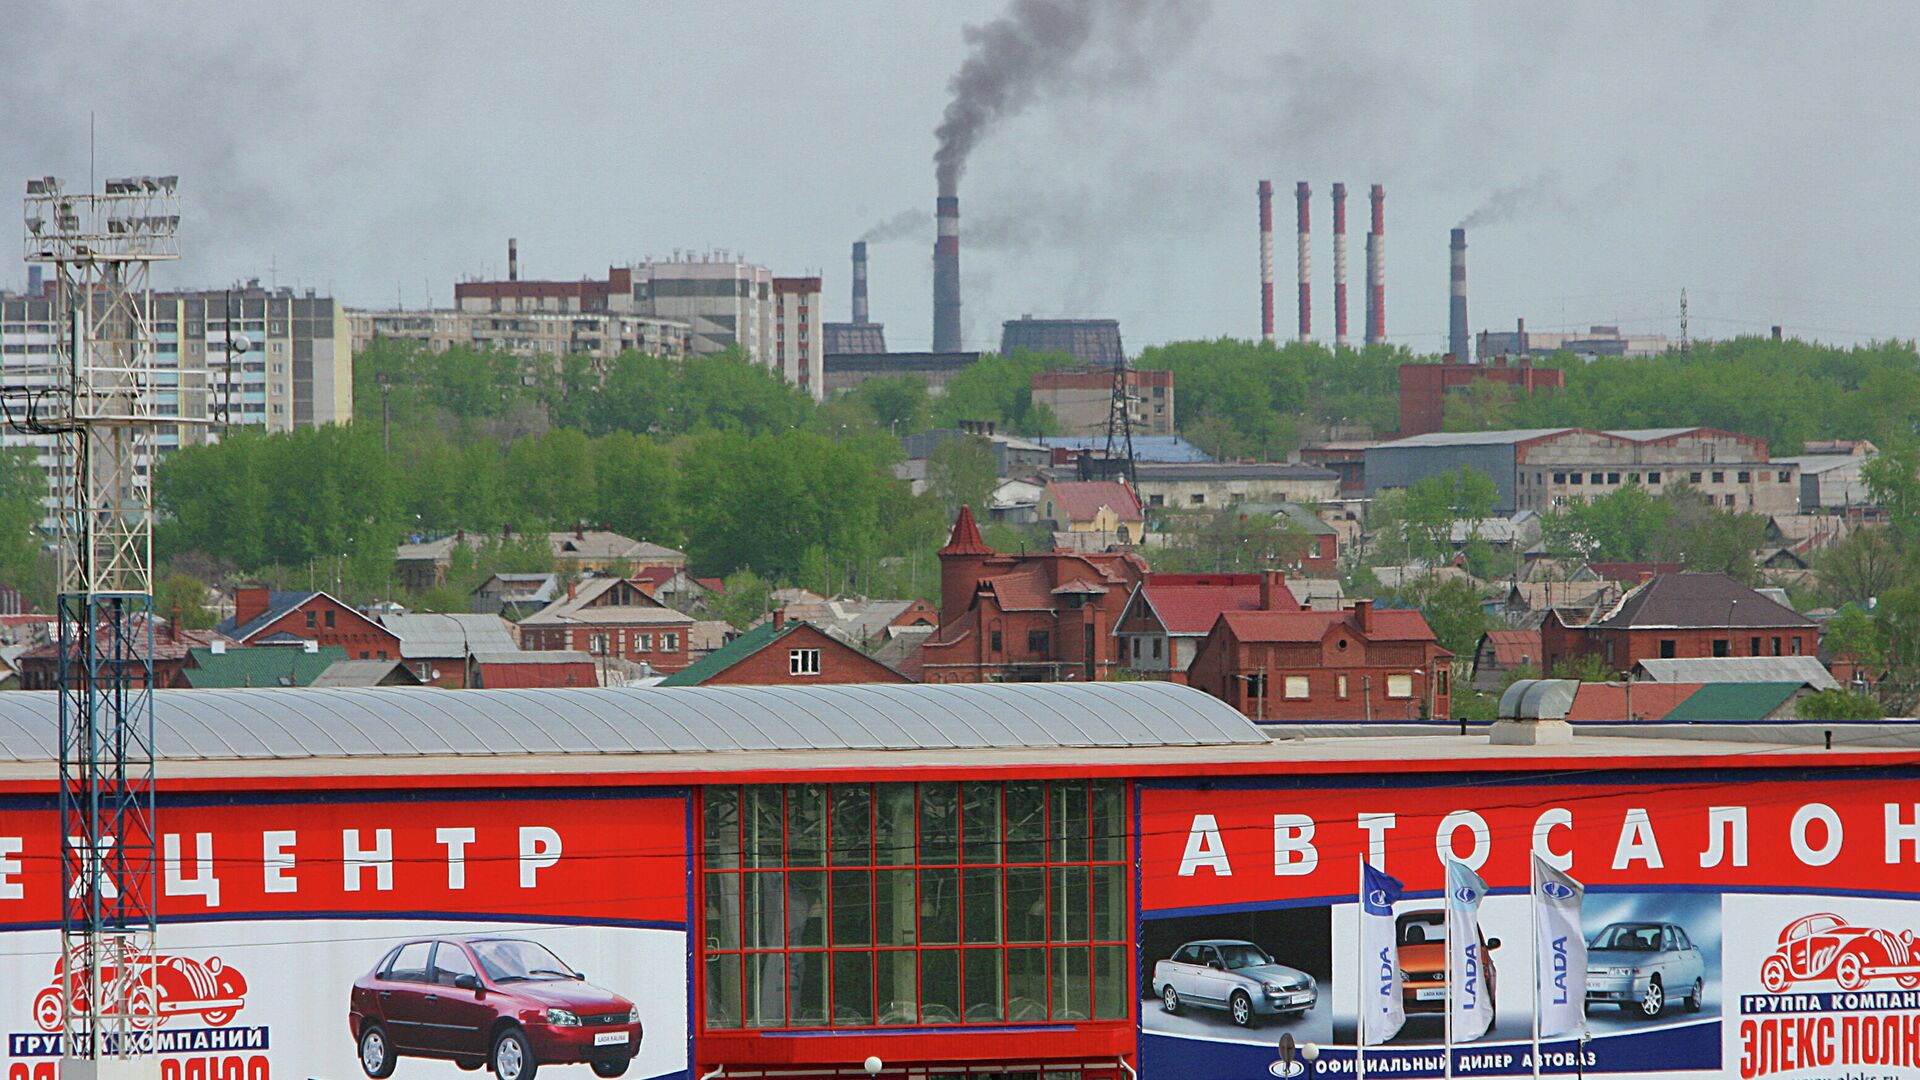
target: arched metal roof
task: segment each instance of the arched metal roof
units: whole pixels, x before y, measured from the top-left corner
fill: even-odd
[[[731,752],[810,750],[926,750],[1207,746],[1265,743],[1266,736],[1235,709],[1199,691],[1167,682],[1025,684],[452,690],[395,688],[165,690],[154,694],[157,757],[179,761]],[[56,752],[57,694],[42,692],[0,693],[0,762],[52,761]]]

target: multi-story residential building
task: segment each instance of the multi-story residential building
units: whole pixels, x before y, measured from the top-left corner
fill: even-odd
[[[806,392],[817,401],[825,399],[826,383],[823,365],[824,343],[821,277],[776,277],[771,281],[774,304],[774,352],[773,365],[788,381]]]
[[[1062,434],[1070,436],[1105,436],[1111,412],[1114,377],[1113,367],[1088,366],[1053,369],[1033,375],[1031,383],[1031,402],[1046,406],[1052,413]],[[1167,371],[1129,369],[1124,372],[1130,422],[1136,436],[1165,436],[1174,434],[1175,421],[1173,372]]]
[[[1703,494],[1712,505],[1728,510],[1766,515],[1794,514],[1801,496],[1796,464],[1770,459],[1764,439],[1700,426],[1606,431],[1572,428],[1524,429],[1486,432],[1432,433],[1370,446],[1366,452],[1365,477],[1369,494],[1409,486],[1427,477],[1462,468],[1474,468],[1492,477],[1500,493],[1496,512],[1505,516],[1525,509],[1543,513],[1574,502],[1591,500],[1634,484],[1656,495],[1683,486]]]
[[[1443,648],[1418,610],[1374,610],[1372,600],[1359,600],[1347,611],[1224,611],[1199,646],[1187,671],[1188,684],[1222,699],[1256,721],[1342,720],[1383,721],[1440,718],[1450,716],[1450,652]]]
[[[153,436],[152,451],[160,456],[178,447],[216,441],[224,428],[241,425],[276,432],[350,421],[352,414],[353,351],[346,312],[331,298],[285,288],[265,288],[256,280],[230,290],[157,291],[151,294],[150,321],[154,337],[155,403],[162,419]],[[0,374],[10,387],[45,388],[54,385],[54,299],[44,288],[39,294],[0,294]],[[0,435],[0,447],[31,447],[48,478],[47,525],[52,527],[56,466],[54,437],[7,431]],[[245,340],[246,350],[229,359],[228,336]],[[147,475],[153,461],[136,462],[141,476]]]
[[[691,345],[691,328],[685,321],[633,314],[601,311],[549,311],[481,312],[452,309],[431,310],[348,311],[355,351],[364,350],[376,337],[417,342],[437,352],[456,346],[499,349],[525,359],[585,354],[601,364],[629,350],[673,359],[687,356]]]

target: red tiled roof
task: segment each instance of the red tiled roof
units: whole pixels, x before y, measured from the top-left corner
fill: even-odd
[[[1002,610],[1052,610],[1055,605],[1045,567],[1037,564],[1027,564],[1009,572],[984,579],[985,583],[993,592]]]
[[[724,579],[717,577],[699,577],[692,579],[716,594],[725,594]]]
[[[1143,514],[1137,496],[1125,483],[1113,480],[1098,481],[1056,481],[1048,486],[1060,511],[1071,521],[1086,521],[1094,519],[1103,507],[1110,508],[1123,520],[1142,520]]]
[[[981,536],[970,507],[963,504],[955,521],[948,543],[938,551],[937,555],[979,556],[995,554],[994,550],[986,544]]]
[[[1142,592],[1167,633],[1179,635],[1202,635],[1209,632],[1223,611],[1260,611],[1258,575],[1248,574],[1186,575],[1154,574],[1142,583]],[[1301,607],[1291,591],[1282,588],[1283,597],[1276,597],[1277,611],[1298,611]],[[1210,585],[1197,583],[1211,580]]]
[[[1098,584],[1084,577],[1076,577],[1050,591],[1053,595],[1076,594],[1104,594],[1110,591],[1106,586]]]
[[[1241,641],[1308,643],[1322,640],[1333,626],[1344,624],[1352,628],[1355,634],[1369,641],[1436,641],[1436,637],[1420,613],[1412,610],[1374,610],[1372,614],[1372,632],[1360,634],[1354,612],[1288,611],[1227,611],[1221,615],[1236,638]]]
[[[1541,661],[1542,637],[1539,630],[1497,630],[1486,630],[1486,636],[1493,649],[1495,662],[1503,667],[1512,668],[1528,664],[1538,665]]]
[[[1623,721],[1629,719],[1627,711],[1627,684],[1603,683],[1583,683],[1578,687],[1567,717],[1568,721]],[[1699,690],[1703,684],[1635,682],[1631,686],[1632,719],[1660,720]]]

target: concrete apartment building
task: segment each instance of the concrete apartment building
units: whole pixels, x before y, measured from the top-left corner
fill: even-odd
[[[1497,356],[1542,357],[1564,352],[1584,357],[1613,356],[1636,358],[1657,356],[1666,352],[1669,342],[1667,336],[1656,334],[1623,334],[1618,325],[1592,325],[1587,332],[1551,332],[1529,331],[1521,319],[1513,331],[1482,331],[1478,336],[1478,356],[1485,358]]]
[[[1111,406],[1114,376],[1113,367],[1089,366],[1048,370],[1032,376],[1031,399],[1034,404],[1046,406],[1054,414],[1060,433],[1069,436],[1098,436],[1106,433]],[[1134,435],[1173,435],[1175,428],[1174,380],[1172,372],[1129,369],[1124,374]]]
[[[774,323],[774,366],[789,382],[805,391],[818,402],[825,399],[826,383],[823,365],[824,329],[821,277],[777,277],[772,280]]]
[[[350,311],[348,315],[355,351],[364,350],[376,337],[418,342],[439,353],[455,346],[499,349],[524,359],[584,354],[601,364],[629,350],[657,356],[683,358],[691,348],[691,327],[683,321],[601,311],[472,312],[453,309],[434,310]]]
[[[352,414],[353,349],[346,311],[332,298],[286,288],[267,288],[254,281],[230,290],[155,291],[150,316],[155,342],[156,404],[162,416],[200,422],[159,424],[152,444],[155,455],[217,439],[221,426],[246,426],[277,432],[350,421]],[[11,388],[45,388],[54,385],[54,300],[45,291],[36,295],[0,293],[0,375]],[[56,466],[54,437],[8,431],[0,435],[0,448],[31,447],[48,480],[46,525],[51,528]],[[247,341],[249,348],[229,365],[227,354],[228,332]],[[144,477],[153,463],[141,462]]]
[[[1716,508],[1771,516],[1796,513],[1800,496],[1798,468],[1792,461],[1770,459],[1764,439],[1715,429],[1698,427],[1620,430],[1608,432],[1574,428],[1427,434],[1375,445],[1366,450],[1365,477],[1369,496],[1458,468],[1474,468],[1491,476],[1499,490],[1498,515],[1530,510],[1541,513],[1579,501],[1592,501],[1631,483],[1658,495],[1683,484],[1706,496]]]

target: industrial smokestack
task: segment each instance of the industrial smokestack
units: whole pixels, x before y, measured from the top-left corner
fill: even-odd
[[[1273,295],[1272,198],[1273,189],[1271,181],[1260,180],[1257,187],[1259,218],[1259,249],[1261,292],[1261,317],[1262,339],[1269,344],[1275,341]]]
[[[1466,279],[1466,232],[1464,228],[1454,228],[1451,233],[1451,276],[1449,349],[1456,363],[1472,363],[1468,325]]]
[[[508,243],[508,255],[507,260],[509,281],[518,281],[517,244],[517,239],[510,237]]]
[[[956,352],[961,351],[959,259],[959,215],[957,195],[941,194],[937,199],[936,212],[937,234],[934,257],[933,297],[934,301],[932,350],[936,352]]]
[[[852,243],[852,298],[851,319],[854,324],[864,324],[869,322],[867,242],[862,240]]]
[[[1349,347],[1348,326],[1346,257],[1346,226],[1345,211],[1346,185],[1337,181],[1332,188],[1333,224],[1334,296],[1335,342],[1337,348]]]
[[[1310,206],[1311,190],[1308,182],[1300,181],[1296,186],[1298,253],[1298,318],[1299,340],[1303,342],[1311,341],[1310,229]]]
[[[1373,184],[1370,191],[1371,213],[1371,230],[1367,239],[1367,303],[1365,341],[1370,345],[1384,343],[1384,194],[1382,184]]]

